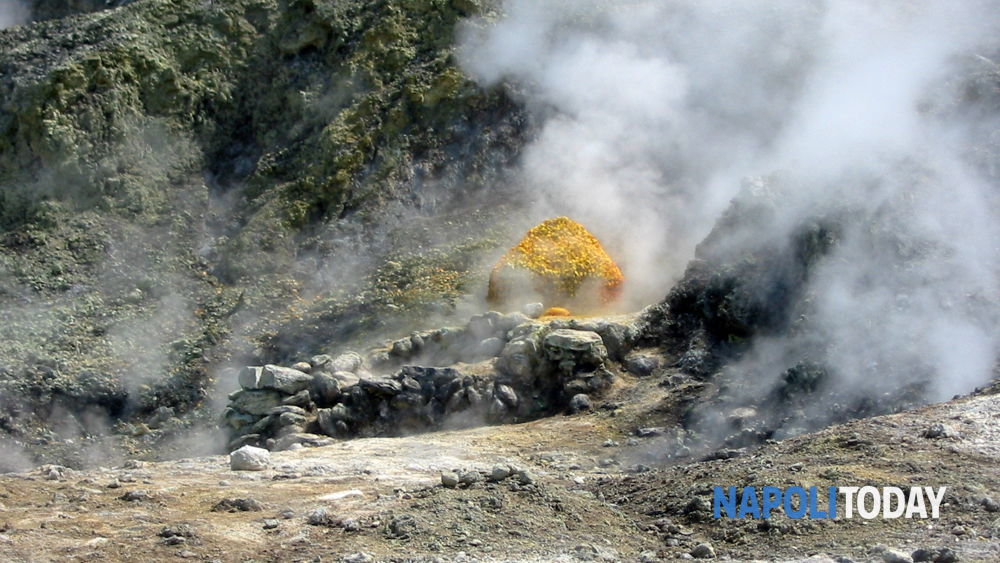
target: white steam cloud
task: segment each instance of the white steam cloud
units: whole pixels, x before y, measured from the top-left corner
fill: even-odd
[[[6,28],[27,23],[30,18],[30,12],[27,6],[23,3],[17,0],[0,0],[0,29]]]
[[[627,2],[610,5],[602,2],[544,3],[508,2],[505,17],[496,23],[479,22],[466,28],[465,67],[486,84],[506,79],[525,85],[528,99],[544,122],[537,139],[528,147],[523,160],[523,180],[538,201],[534,207],[539,217],[566,213],[583,223],[603,240],[623,266],[628,282],[627,304],[634,307],[656,300],[683,269],[694,248],[738,189],[741,177],[755,169],[781,126],[806,76],[821,13],[800,3]]]
[[[867,394],[931,379],[930,398],[946,398],[988,380],[1000,347],[996,299],[1000,292],[999,110],[973,116],[963,109],[961,78],[992,72],[992,89],[1000,82],[1000,2],[986,0],[909,2],[860,0],[830,2],[689,0],[541,2],[510,0],[498,17],[470,22],[464,30],[462,55],[465,68],[484,84],[513,83],[533,109],[541,129],[523,155],[521,173],[538,217],[566,214],[581,221],[623,262],[632,307],[657,301],[680,275],[692,252],[748,177],[778,173],[783,189],[779,220],[759,232],[741,233],[733,248],[785,237],[805,219],[837,210],[851,210],[840,242],[809,279],[812,310],[801,339],[761,341],[737,368],[776,378],[818,340],[837,385]]]

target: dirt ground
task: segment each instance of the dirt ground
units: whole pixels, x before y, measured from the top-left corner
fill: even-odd
[[[974,396],[889,416],[860,420],[779,442],[770,442],[733,458],[704,461],[688,458],[663,459],[676,401],[698,384],[669,385],[670,372],[645,379],[625,377],[613,393],[589,413],[554,417],[522,424],[437,432],[406,437],[359,439],[324,447],[273,453],[271,469],[258,472],[232,472],[224,455],[158,463],[130,462],[120,467],[77,471],[49,466],[0,477],[0,556],[3,561],[159,561],[183,559],[210,561],[648,561],[689,557],[698,544],[710,544],[716,558],[736,560],[882,561],[887,548],[907,555],[921,548],[940,561],[946,547],[961,561],[1000,561],[1000,421],[1000,394]],[[715,486],[948,486],[939,520],[792,520],[780,515],[768,520],[712,520],[711,489]],[[440,483],[442,471],[490,473],[496,465],[523,470],[526,475],[447,488]],[[635,429],[650,426],[669,427],[660,436],[638,437]],[[941,436],[924,437],[933,423],[944,424]]]

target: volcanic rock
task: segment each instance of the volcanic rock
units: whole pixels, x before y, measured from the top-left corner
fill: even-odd
[[[335,517],[323,508],[319,508],[310,512],[307,516],[307,524],[315,526],[332,526],[336,521]]]
[[[459,483],[459,477],[456,473],[452,472],[442,472],[440,478],[442,485],[446,487],[451,488],[457,487]]]
[[[566,373],[571,373],[581,368],[602,366],[607,358],[607,351],[599,334],[594,332],[565,329],[559,329],[551,332],[545,336],[543,343],[546,358],[559,366],[560,370]]]
[[[281,393],[273,390],[240,390],[230,396],[230,402],[229,407],[237,411],[251,415],[262,416],[266,414],[275,407],[280,405],[284,397]]]
[[[312,376],[313,378],[310,390],[312,398],[318,405],[327,407],[337,403],[342,395],[340,381],[330,373],[324,372],[318,372]]]
[[[494,392],[494,396],[504,403],[507,407],[514,408],[518,407],[519,400],[515,391],[508,385],[501,384],[496,386]]]
[[[650,355],[637,353],[633,352],[625,356],[623,364],[626,370],[633,375],[640,377],[645,377],[651,375],[659,366],[659,360],[655,357]]]
[[[569,407],[570,412],[575,413],[591,409],[592,405],[590,398],[588,395],[581,393],[573,396],[570,402]]]
[[[238,373],[238,382],[243,389],[253,390],[259,388],[259,380],[264,367],[261,366],[246,366]]]
[[[529,383],[534,377],[542,360],[541,353],[541,344],[539,332],[533,332],[512,338],[505,346],[501,352],[496,365],[497,369],[512,378],[516,382],[522,384]]]
[[[393,396],[403,391],[401,383],[392,379],[384,377],[375,377],[368,379],[361,379],[359,384],[362,389],[375,396]]]
[[[363,366],[363,358],[357,352],[346,352],[339,355],[331,361],[328,367],[335,372],[346,372],[355,373]]]
[[[260,374],[258,381],[259,388],[264,389],[271,389],[279,391],[288,395],[293,395],[308,388],[313,379],[310,375],[294,369],[268,364],[264,366]]]
[[[707,559],[715,557],[715,553],[714,549],[710,544],[706,543],[698,544],[698,545],[690,551],[691,556],[695,558],[702,559]]]
[[[270,465],[270,452],[265,449],[247,445],[240,448],[234,451],[230,454],[230,468],[234,471],[258,471],[267,469]]]
[[[119,499],[128,502],[141,502],[150,500],[152,496],[148,491],[144,490],[133,490],[125,493],[119,497]]]
[[[226,498],[221,500],[214,505],[211,510],[213,512],[258,512],[263,510],[263,505],[258,501],[252,498]]]
[[[489,476],[489,480],[494,482],[498,482],[503,480],[510,476],[512,472],[509,466],[503,465],[498,464],[493,467]]]
[[[474,484],[478,482],[482,479],[482,475],[478,471],[472,470],[464,471],[459,474],[459,484],[470,485]]]
[[[506,343],[503,339],[495,337],[490,337],[480,342],[476,348],[475,355],[478,358],[491,358],[499,355],[505,347]]]
[[[312,408],[312,398],[309,390],[305,389],[282,399],[282,405],[299,407],[304,408]]]

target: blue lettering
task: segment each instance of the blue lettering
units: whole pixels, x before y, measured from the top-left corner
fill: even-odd
[[[837,491],[837,486],[832,486],[828,488],[828,502],[829,518],[834,520],[837,516],[837,503],[836,499]]]
[[[727,496],[722,487],[716,486],[713,489],[713,517],[717,519],[721,518],[721,510],[724,509],[728,518],[736,518],[736,486],[729,487],[729,492]]]
[[[796,486],[788,488],[785,492],[784,503],[784,509],[787,516],[793,519],[799,519],[805,516],[807,510],[806,495],[806,491],[801,487]],[[797,508],[793,508],[792,499],[793,494],[798,497]]]
[[[759,519],[761,515],[757,499],[756,491],[754,487],[747,486],[743,488],[741,504],[738,514],[738,518],[743,518],[748,514]]]
[[[763,516],[764,520],[769,518],[772,510],[781,506],[783,494],[781,489],[773,486],[766,486],[762,488],[763,503],[762,504]]]
[[[817,487],[813,486],[809,488],[809,508],[808,512],[809,518],[822,519],[828,518],[828,513],[818,510],[818,492]]]

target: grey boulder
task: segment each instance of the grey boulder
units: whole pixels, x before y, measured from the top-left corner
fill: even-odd
[[[281,393],[273,390],[240,390],[230,396],[230,406],[233,410],[247,414],[259,416],[265,415],[273,408],[280,405],[284,397]]]
[[[267,469],[270,465],[270,452],[265,449],[247,445],[233,451],[230,455],[230,468],[234,471],[258,471]]]

